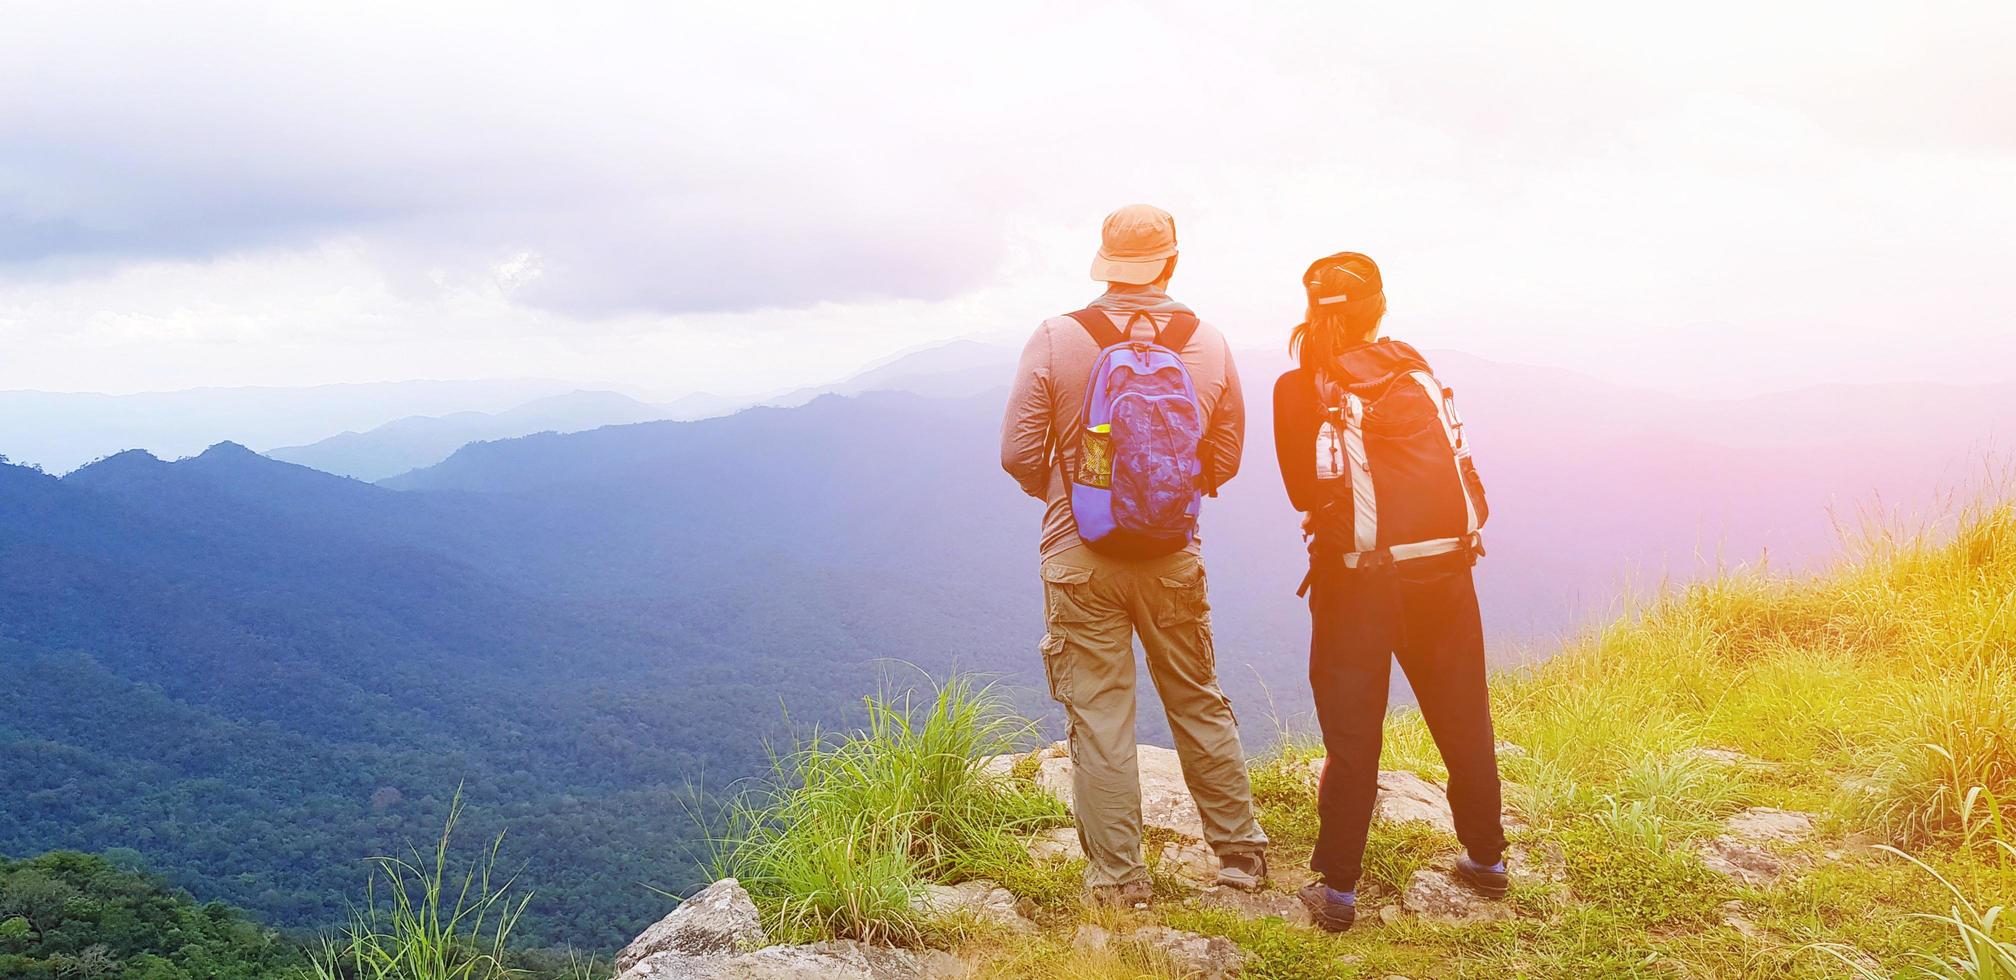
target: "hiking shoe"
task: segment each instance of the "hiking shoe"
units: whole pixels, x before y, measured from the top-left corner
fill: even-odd
[[[1226,855],[1221,858],[1221,866],[1216,877],[1216,884],[1244,891],[1254,891],[1260,888],[1268,877],[1266,854],[1260,851],[1249,851]]]
[[[1089,886],[1086,893],[1086,902],[1092,906],[1128,909],[1149,905],[1152,900],[1152,886],[1150,882],[1144,880],[1115,885]]]
[[[1298,892],[1298,897],[1311,915],[1314,925],[1327,932],[1341,933],[1352,927],[1356,917],[1355,892],[1338,892],[1317,881]]]
[[[1485,865],[1465,855],[1456,860],[1454,868],[1456,878],[1484,897],[1491,899],[1501,899],[1509,892],[1509,876],[1503,860],[1491,865]]]

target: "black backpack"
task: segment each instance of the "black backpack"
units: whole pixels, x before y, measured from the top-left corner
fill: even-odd
[[[1408,344],[1387,340],[1348,349],[1312,373],[1317,405],[1322,415],[1312,448],[1318,505],[1309,515],[1312,562],[1329,559],[1352,569],[1371,569],[1435,556],[1465,553],[1471,562],[1484,553],[1480,531],[1488,516],[1486,498],[1450,390],[1434,377],[1425,359]]]

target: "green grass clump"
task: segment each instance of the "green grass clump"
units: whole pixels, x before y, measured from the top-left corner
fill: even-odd
[[[1913,950],[1908,956],[1914,963],[1914,975],[1939,980],[2016,980],[2016,929],[2005,918],[2010,908],[2000,905],[1982,909],[1970,900],[1966,892],[1926,862],[1897,849],[1884,848],[1912,864],[1943,887],[1954,903],[1944,914],[1915,913],[1912,918],[1935,925],[1948,934],[1956,951],[1942,956]],[[1880,980],[1887,975],[1869,965],[1865,952],[1841,943],[1817,943],[1811,948],[1837,959],[1863,980]],[[2011,861],[2016,859],[2016,843],[1998,837],[1991,842],[2003,869],[2008,871]]]
[[[1361,889],[1365,884],[1377,885],[1395,894],[1403,890],[1416,871],[1429,866],[1437,857],[1451,854],[1459,848],[1454,837],[1418,822],[1391,824],[1375,822],[1369,832],[1362,863]]]
[[[916,942],[926,937],[930,925],[913,905],[924,884],[998,874],[1027,861],[1017,843],[1018,835],[1065,821],[1059,802],[1027,782],[987,773],[978,768],[982,758],[1026,748],[1034,734],[1029,722],[1011,715],[1001,697],[967,679],[953,679],[922,700],[909,692],[868,698],[864,726],[856,732],[810,738],[775,763],[773,784],[736,803],[731,831],[721,839],[713,864],[716,877],[738,877],[763,911],[771,936],[787,942],[847,937],[876,942]]]
[[[1685,841],[1670,836],[1664,817],[1642,802],[1628,803],[1612,800],[1612,806],[1585,823],[1560,830],[1557,834],[1565,855],[1570,888],[1578,899],[1598,904],[1623,921],[1646,926],[1668,926],[1706,922],[1721,897],[1722,881],[1685,847]]]
[[[459,791],[452,801],[442,834],[431,856],[414,853],[411,860],[377,857],[364,906],[353,913],[351,924],[339,941],[327,941],[313,964],[319,980],[504,980],[525,975],[510,966],[509,937],[532,896],[512,896],[512,879],[497,874],[501,834],[479,860],[459,874],[450,870],[450,845],[464,807]]]
[[[1258,818],[1276,853],[1306,853],[1315,843],[1318,818],[1312,760],[1323,757],[1322,745],[1290,736],[1279,739],[1273,752],[1248,767]]]

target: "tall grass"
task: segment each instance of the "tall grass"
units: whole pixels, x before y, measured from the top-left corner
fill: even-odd
[[[1631,951],[1630,963],[1662,962],[1680,975],[1840,975],[1848,962],[1874,975],[2016,978],[2008,969],[2016,886],[2016,606],[2016,509],[2006,504],[1969,510],[1942,527],[1906,532],[1877,529],[1852,542],[1853,556],[1821,575],[1794,580],[1745,569],[1680,590],[1572,643],[1553,659],[1494,677],[1492,696],[1497,735],[1520,749],[1500,756],[1509,807],[1527,824],[1514,841],[1564,851],[1567,904],[1522,935],[1523,952],[1500,959],[1463,947],[1478,975],[1530,975],[1538,962],[1567,975],[1635,974],[1636,968],[1595,969],[1592,950]],[[1733,812],[1752,805],[1822,812],[1817,840],[1785,846],[1786,876],[1761,889],[1731,882],[1705,869],[1695,852]],[[1307,854],[1312,811],[1303,773],[1321,748],[1289,735],[1274,757],[1255,764],[1256,796],[1284,867]],[[1401,709],[1388,721],[1382,765],[1440,778],[1442,769],[1419,712]],[[1859,857],[1847,838],[1884,840],[1939,873],[1950,900],[1915,884],[1895,862]],[[1743,901],[1767,938],[1744,937],[1721,925],[1727,901]],[[1817,964],[1801,950],[1832,949],[1848,957]],[[1696,748],[1734,750],[1752,760],[1697,753]]]
[[[1817,796],[1837,796],[1848,815],[1909,846],[1962,837],[1964,813],[1992,807],[2000,820],[2016,824],[2016,515],[2007,505],[1969,512],[1950,535],[1884,533],[1866,534],[1860,560],[1808,581],[1740,573],[1695,586],[1573,645],[1558,658],[1506,678],[1493,693],[1500,734],[1529,751],[1505,766],[1537,808],[1561,817],[1587,808],[1592,787],[1612,787],[1623,797],[1671,800],[1670,817],[1704,819],[1747,802],[1743,774],[1706,772],[1673,756],[1691,745],[1730,748],[1833,778],[1810,787]],[[1417,715],[1398,716],[1388,746],[1416,746],[1423,737]]]
[[[732,805],[729,832],[719,837],[712,863],[717,877],[737,877],[762,909],[772,936],[782,939],[852,938],[880,942],[916,942],[926,934],[928,924],[915,905],[925,883],[981,876],[1011,857],[1023,858],[1015,835],[1063,822],[1062,804],[1030,784],[981,771],[980,759],[1024,749],[1036,738],[1031,722],[1015,716],[991,689],[958,677],[923,695],[913,691],[888,692],[866,699],[866,721],[857,732],[813,736],[774,762],[771,784]]]
[[[1899,849],[1886,846],[1882,849],[1911,863],[1942,886],[1953,902],[1946,914],[1918,914],[1913,917],[1936,924],[1949,930],[1958,953],[1946,956],[1915,952],[1916,968],[1913,975],[1940,980],[2016,980],[2016,930],[2002,920],[2009,909],[1998,905],[1984,910],[1976,906],[1959,887],[1927,863]],[[1868,967],[1866,954],[1842,944],[1822,943],[1810,947],[1835,958],[1863,980],[1881,980],[1888,975]],[[1999,837],[1991,841],[2005,867],[2016,860],[2016,843]]]
[[[504,980],[525,975],[508,965],[509,938],[532,895],[512,896],[513,879],[496,873],[503,837],[500,833],[482,857],[458,874],[449,869],[452,836],[463,812],[463,800],[458,789],[432,855],[414,852],[411,860],[375,857],[365,903],[353,912],[350,925],[340,940],[327,941],[313,965],[318,980]]]

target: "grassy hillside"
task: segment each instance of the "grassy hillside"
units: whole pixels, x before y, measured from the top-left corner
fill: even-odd
[[[1410,824],[1375,828],[1358,930],[1336,937],[1193,902],[1170,880],[1152,912],[1122,913],[1235,940],[1251,954],[1247,977],[1551,977],[2010,976],[2016,933],[1988,910],[2016,905],[2016,517],[2006,506],[1977,513],[1940,536],[1871,538],[1829,575],[1799,582],[1746,574],[1691,588],[1583,640],[1542,665],[1497,678],[1494,696],[1518,858],[1512,921],[1449,927],[1378,914],[1416,869],[1454,853],[1456,842]],[[1074,865],[1040,864],[1000,847],[995,831],[1020,832],[1055,819],[973,768],[923,781],[899,771],[943,764],[919,746],[975,747],[1009,729],[972,730],[978,719],[959,692],[912,712],[898,708],[872,731],[824,743],[783,766],[793,788],[759,802],[769,828],[751,844],[729,849],[721,870],[740,873],[780,933],[926,939],[959,948],[994,977],[1164,976],[1167,966],[1123,949],[1092,959],[1069,948],[1072,929],[1081,922],[1117,923],[1077,904]],[[904,897],[924,882],[986,874],[1038,905],[1042,933],[1025,937],[914,921]],[[1760,805],[1817,814],[1812,836],[1770,848],[1785,872],[1767,884],[1745,884],[1709,869],[1699,851],[1735,812]],[[1281,879],[1306,860],[1315,824],[1308,763],[1321,749],[1292,739],[1253,769]],[[1444,776],[1418,714],[1391,718],[1384,767]]]

